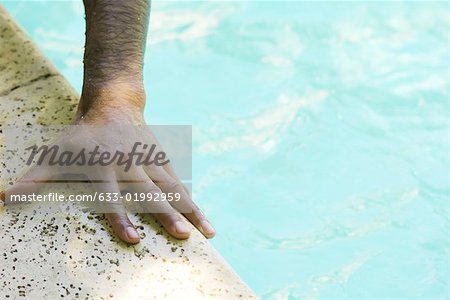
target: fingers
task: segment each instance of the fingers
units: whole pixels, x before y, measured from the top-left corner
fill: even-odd
[[[102,209],[112,228],[116,235],[123,241],[130,244],[135,244],[139,243],[140,237],[135,227],[129,219],[126,212],[125,208],[122,202],[118,201],[119,202],[101,202],[100,204],[104,206]],[[105,178],[105,182],[94,184],[95,189],[99,192],[112,193],[120,195],[120,190],[117,183],[117,180],[113,173],[108,173]]]
[[[138,175],[139,179],[137,184],[134,184],[134,189],[138,190],[141,193],[154,195],[153,201],[142,201],[142,206],[145,212],[150,213],[156,217],[156,218],[163,226],[170,235],[178,239],[187,239],[190,235],[190,231],[186,223],[178,212],[166,201],[156,201],[156,195],[161,195],[162,191],[150,180],[143,170],[140,170]],[[163,199],[160,196],[159,199]]]
[[[170,202],[171,206],[184,215],[205,237],[210,238],[214,237],[216,232],[205,216],[198,207],[191,199],[184,186],[180,181],[174,179],[170,176],[167,175],[164,181],[157,182],[157,184],[161,189],[165,193],[177,193],[181,196],[179,201],[174,201]]]
[[[205,216],[195,203],[191,199],[187,197],[181,197],[181,203],[174,202],[173,205],[176,208],[180,206],[185,207],[189,207],[189,209],[184,211],[184,216],[202,232],[205,237],[210,238],[214,237],[216,233],[215,229],[214,229]]]
[[[170,202],[171,206],[175,208],[178,211],[184,214],[189,220],[207,238],[212,238],[216,232],[204,215],[191,199],[188,189],[183,185],[173,169],[172,164],[168,163],[161,166],[163,167],[156,168],[152,166],[144,166],[144,169],[149,178],[165,193],[180,193],[180,201],[176,201]],[[158,151],[162,151],[161,147],[153,135],[149,138],[157,147]]]
[[[170,235],[178,239],[188,239],[190,235],[190,231],[186,223],[182,220],[180,215],[172,208],[173,212],[169,213],[155,213],[153,214],[157,219],[163,226]]]
[[[126,213],[122,206],[123,210],[119,210],[115,213],[106,213],[105,215],[109,222],[113,230],[121,240],[127,243],[131,244],[135,244],[139,243],[140,239],[139,235],[137,231],[134,226],[129,219]]]
[[[216,232],[215,230],[195,203],[193,203],[190,199],[184,201],[188,202],[186,204],[191,206],[191,212],[185,213],[184,214],[203,234],[206,238],[211,238],[215,236]]]

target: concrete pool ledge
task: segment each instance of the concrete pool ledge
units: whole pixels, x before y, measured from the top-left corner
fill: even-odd
[[[251,299],[256,297],[201,234],[193,228],[190,240],[178,241],[166,235],[165,231],[150,217],[130,214],[130,219],[137,226],[142,238],[141,243],[135,246],[128,246],[118,240],[112,233],[103,216],[83,212],[81,208],[67,204],[41,206],[35,203],[13,208],[0,207],[0,294],[2,299],[164,299]],[[11,125],[22,126],[28,124],[69,124],[76,108],[78,96],[71,86],[47,60],[0,5],[0,99],[2,107],[2,116],[0,120],[0,130]],[[8,183],[20,177],[24,170],[5,168],[6,153],[4,136],[0,134],[0,154],[2,161],[0,189],[4,189]],[[69,188],[54,186],[50,191],[69,194],[78,192]]]

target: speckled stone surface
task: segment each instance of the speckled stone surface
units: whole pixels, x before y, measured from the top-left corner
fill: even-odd
[[[23,206],[0,208],[0,299],[210,299],[244,299],[255,298],[254,294],[240,279],[200,233],[193,229],[190,240],[178,241],[167,236],[161,226],[151,217],[139,215],[129,215],[143,238],[140,244],[133,246],[125,245],[116,238],[102,215],[95,215],[69,204],[42,205],[35,203]],[[47,61],[0,6],[0,100],[1,106],[0,131],[9,125],[44,124],[69,124],[75,109],[78,97],[63,77]],[[2,161],[0,189],[4,189],[10,182],[20,176],[23,170],[5,169],[6,150],[3,145],[0,149]],[[48,190],[61,193],[77,193],[70,187],[56,186]],[[0,146],[6,143],[1,135]]]

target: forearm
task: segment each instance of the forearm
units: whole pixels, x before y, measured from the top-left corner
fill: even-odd
[[[145,102],[142,71],[150,6],[150,0],[84,0],[86,16],[86,41],[84,59],[84,78],[82,94],[79,106],[79,114],[84,115],[91,107],[96,106],[98,98],[107,101],[102,93],[107,92],[111,89],[115,89],[114,93],[137,93],[134,98],[136,102]],[[135,103],[143,107],[144,103]]]

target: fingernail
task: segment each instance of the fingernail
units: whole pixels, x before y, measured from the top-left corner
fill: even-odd
[[[185,222],[179,221],[178,220],[175,224],[175,228],[176,232],[180,234],[184,234],[189,233],[189,229],[187,227],[184,223]]]
[[[205,220],[203,220],[202,222],[201,220],[201,225],[203,232],[209,234],[213,234],[215,233],[215,229],[211,226],[209,222]]]
[[[136,229],[135,229],[132,227],[128,227],[126,230],[127,236],[131,239],[138,239],[140,238],[138,233],[137,233]]]

